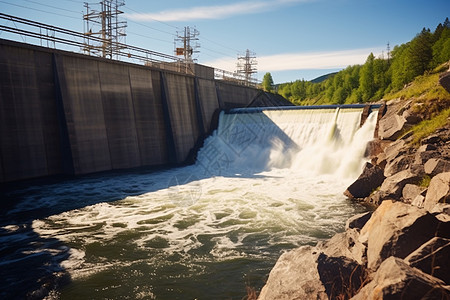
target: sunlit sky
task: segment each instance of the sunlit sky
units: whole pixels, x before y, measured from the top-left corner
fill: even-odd
[[[237,57],[245,54],[246,48],[255,53],[258,72],[256,76],[260,80],[267,71],[271,73],[275,83],[294,81],[298,79],[310,80],[327,73],[340,70],[350,65],[362,64],[371,52],[377,56],[386,55],[387,42],[392,47],[409,41],[425,27],[433,30],[450,15],[450,0],[250,0],[246,1],[200,0],[183,1],[179,0],[158,1],[126,0],[121,17],[127,21],[127,44],[174,55],[174,40],[178,32],[183,31],[185,26],[199,30],[199,53],[193,55],[199,63],[231,71],[236,71]],[[84,1],[72,0],[0,0],[0,12],[81,32],[85,30],[83,21]],[[0,30],[0,38],[14,38]],[[101,0],[88,2],[95,5]],[[0,24],[4,25],[8,21],[0,20]],[[21,41],[21,37],[15,36],[14,39]]]

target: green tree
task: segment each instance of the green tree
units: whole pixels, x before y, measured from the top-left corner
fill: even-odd
[[[262,84],[264,91],[270,92],[274,90],[273,89],[274,84],[272,76],[270,72],[268,72],[264,75],[263,79]]]
[[[360,88],[362,95],[362,100],[365,102],[370,100],[375,93],[376,89],[374,82],[374,64],[375,58],[372,52],[370,54],[367,59],[361,70],[360,75],[359,84],[360,82]]]

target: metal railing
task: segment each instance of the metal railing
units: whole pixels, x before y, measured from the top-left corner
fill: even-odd
[[[25,43],[36,44],[45,47],[91,55],[99,53],[89,51],[89,46],[91,42],[102,43],[110,43],[111,41],[100,38],[102,37],[93,36],[75,31],[22,18],[2,13],[0,13],[0,20],[7,20],[5,25],[0,24],[0,32],[5,32],[20,35]],[[114,55],[118,60],[141,64],[158,68],[168,70],[189,74],[193,74],[193,68],[182,59],[174,56],[138,47],[120,43],[116,43],[115,48],[120,50],[115,51]],[[214,68],[215,79],[225,80],[244,85],[255,86],[260,83],[256,80],[246,81],[244,77],[240,74]],[[26,37],[34,39],[31,41],[25,41]],[[113,59],[112,54],[108,59]]]

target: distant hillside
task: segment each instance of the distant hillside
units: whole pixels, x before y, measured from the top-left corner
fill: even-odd
[[[309,81],[312,83],[318,83],[322,82],[332,76],[333,76],[339,72],[334,72],[332,73],[326,74],[316,78],[312,80]]]

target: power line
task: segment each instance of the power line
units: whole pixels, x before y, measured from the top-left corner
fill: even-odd
[[[37,11],[49,14],[61,16],[66,17],[73,19],[79,20],[79,18],[62,14],[51,12],[48,11],[35,8],[33,8],[21,5],[11,3],[6,1],[2,1],[0,0],[0,3],[2,3],[14,6],[31,10],[36,11]]]
[[[167,26],[174,28],[178,30],[182,30],[178,27],[170,24],[156,19],[150,18],[148,18],[154,21],[158,22]],[[141,14],[141,13],[131,8],[127,7],[124,9],[127,9],[136,13]]]
[[[40,3],[36,1],[28,0],[22,0],[24,1],[39,5],[55,9],[64,11],[73,13],[78,14],[80,14],[80,12],[70,10],[62,8],[49,5]]]

